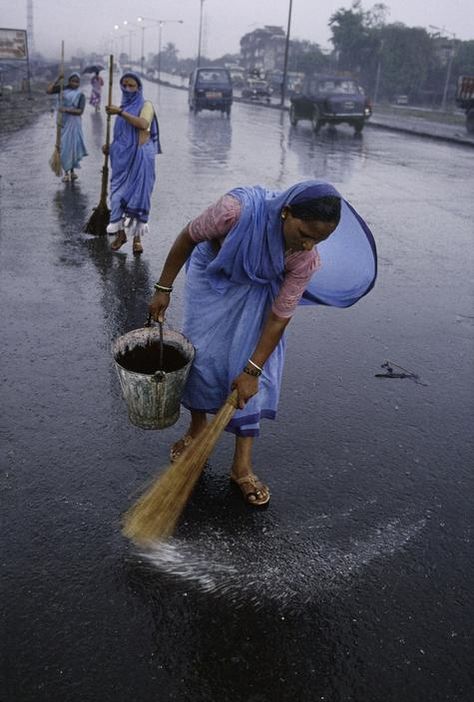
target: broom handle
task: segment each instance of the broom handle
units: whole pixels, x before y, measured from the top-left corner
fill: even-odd
[[[60,87],[59,96],[59,109],[63,106],[64,75],[64,40],[62,40],[61,45],[60,73],[61,77],[59,83]],[[57,120],[56,139],[56,149],[60,152],[61,140],[61,134],[63,118],[63,113],[58,110]]]
[[[107,197],[108,179],[109,171],[108,166],[110,138],[110,129],[111,115],[107,113],[106,126],[106,138],[105,142],[106,148],[106,153],[104,156],[104,163],[102,171],[102,176],[101,191],[100,204],[106,206]],[[108,107],[112,104],[113,73],[114,58],[112,54],[109,57],[109,64]]]
[[[109,82],[108,89],[109,87],[108,94],[108,107],[112,104],[113,76],[113,69],[114,59],[113,55],[109,55]],[[111,115],[107,113],[106,128],[106,145],[108,148],[110,141],[110,129]]]
[[[238,407],[238,394],[237,389],[234,389],[229,395],[224,403],[215,416],[214,420],[216,424],[218,423],[225,426],[232,417]]]

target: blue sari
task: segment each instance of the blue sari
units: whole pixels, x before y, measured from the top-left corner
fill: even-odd
[[[278,294],[285,274],[285,248],[281,216],[282,208],[309,191],[311,198],[339,194],[330,184],[307,180],[281,192],[271,192],[259,186],[233,189],[230,193],[242,203],[240,219],[227,235],[218,253],[209,240],[195,246],[187,267],[185,307],[183,331],[195,346],[196,356],[183,394],[183,405],[190,409],[214,414],[226,399],[233,381],[240,373],[254,350],[273,302]],[[342,199],[341,220],[335,232],[318,246],[322,266],[309,282],[300,304],[321,304],[348,308],[373,288],[377,271],[376,249],[372,235],[366,224],[349,203]],[[279,397],[284,360],[285,340],[284,335],[266,363],[259,384],[259,392],[249,400],[243,410],[238,410],[226,429],[240,436],[258,436],[261,418],[275,419]]]
[[[150,137],[145,144],[139,145],[139,130],[124,119],[117,117],[114,125],[113,142],[110,147],[110,157],[112,173],[110,188],[110,201],[111,211],[109,233],[113,233],[122,227],[122,223],[125,218],[143,225],[148,222],[152,192],[155,180],[155,155],[161,152],[158,122],[155,114],[150,129]],[[129,71],[122,76],[121,81],[126,77],[131,77],[138,83],[138,91],[128,92],[122,89],[121,109],[135,116],[139,116],[145,102],[142,92],[142,85],[139,76]],[[136,234],[141,232],[135,227]]]
[[[63,112],[61,117],[62,121],[60,154],[62,168],[66,172],[79,167],[80,162],[87,153],[82,130],[82,120],[81,115],[70,114]],[[63,107],[79,109],[81,98],[86,101],[80,89],[73,89],[66,87],[63,92]]]

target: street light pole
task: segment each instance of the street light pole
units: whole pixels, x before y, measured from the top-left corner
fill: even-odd
[[[158,80],[160,83],[161,79],[161,61],[162,39],[162,31],[163,23],[161,20],[159,23],[159,33],[158,54]]]
[[[375,84],[373,100],[373,105],[377,104],[380,82],[381,73],[382,55],[383,48],[385,40],[381,39],[380,44],[378,64],[377,67]]]
[[[441,28],[431,25],[428,26],[431,28],[437,30],[452,37],[453,46],[450,47],[450,51],[447,66],[447,70],[445,82],[443,92],[441,107],[441,111],[445,112],[446,110],[448,92],[449,88],[449,84],[451,76],[452,65],[455,53],[455,44],[456,34],[443,28]],[[441,34],[438,35],[441,37]]]
[[[129,27],[128,31],[129,35],[129,63],[131,67],[132,65],[132,35],[133,31]],[[130,23],[126,20],[123,21],[124,26],[130,25],[128,24]]]
[[[289,50],[290,40],[291,19],[292,11],[292,1],[294,0],[289,0],[288,20],[286,37],[285,46],[284,65],[283,70],[283,79],[281,91],[281,99],[280,106],[283,107],[285,102],[286,92],[287,73],[288,65]]]
[[[171,23],[178,23],[183,25],[184,21],[180,19],[158,19],[140,16],[136,20],[141,23],[145,21],[154,23],[158,25],[158,59],[157,63],[158,77],[159,82],[161,78],[161,63],[162,41],[162,29],[164,24]],[[142,25],[143,33],[146,27]]]
[[[144,73],[144,62],[145,58],[144,53],[144,44],[145,30],[145,26],[142,26],[141,29],[142,34],[141,39],[141,59],[140,63],[141,67],[141,74],[143,77]]]
[[[200,14],[199,25],[198,46],[197,65],[198,69],[200,67],[201,57],[201,52],[202,32],[203,10],[203,8],[204,0],[200,0]]]

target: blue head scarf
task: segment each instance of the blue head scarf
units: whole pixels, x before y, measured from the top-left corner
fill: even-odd
[[[140,77],[135,73],[130,71],[123,74],[120,80],[120,86],[122,93],[122,97],[120,107],[135,116],[139,116],[144,104],[145,100],[143,96],[143,86]],[[138,133],[137,129],[121,118],[115,122],[114,129],[114,140],[125,137],[131,143],[138,144]],[[150,128],[150,138],[155,147],[157,154],[162,153],[159,136],[159,124],[155,113]],[[132,92],[126,91],[122,85],[122,81],[127,77],[131,78],[137,82],[138,89]]]
[[[284,191],[270,191],[260,186],[237,188],[229,193],[238,199],[242,206],[239,221],[228,234],[217,256],[209,265],[207,270],[212,286],[223,294],[229,284],[255,284],[270,285],[273,298],[277,295],[284,275],[285,263],[285,251],[281,213],[284,207],[296,202],[320,197],[333,196],[341,198],[341,219],[336,229],[330,237],[318,245],[322,266],[314,275],[308,285],[300,304],[322,304],[340,307],[347,307],[355,303],[374,286],[377,270],[377,260],[375,242],[367,225],[354,209],[331,184],[314,180],[308,180],[297,184]]]

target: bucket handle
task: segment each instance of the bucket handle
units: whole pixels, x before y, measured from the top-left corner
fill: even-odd
[[[163,337],[163,322],[158,321],[159,329],[159,369],[152,375],[152,380],[160,384],[165,379],[166,375],[165,371],[163,369],[163,354],[164,350]],[[152,318],[150,313],[147,321],[145,324],[146,327],[152,327]]]

